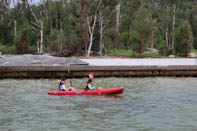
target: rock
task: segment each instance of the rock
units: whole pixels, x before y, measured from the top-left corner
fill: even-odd
[[[74,58],[57,57],[50,56],[46,55],[34,55],[29,54],[25,55],[11,55],[5,56],[0,59],[0,65],[13,66],[36,66],[45,65],[50,66],[57,65],[64,66],[68,64],[83,65],[88,65],[88,63]]]
[[[153,48],[152,51],[153,52],[154,52],[158,53],[159,51],[157,49]],[[150,52],[151,50],[151,48],[148,48],[145,50]]]
[[[175,55],[170,55],[167,57],[171,58],[175,58]]]
[[[196,57],[195,53],[190,53],[189,52],[188,57],[192,57],[192,58]]]

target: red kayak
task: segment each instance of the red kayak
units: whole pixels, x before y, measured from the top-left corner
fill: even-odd
[[[51,95],[96,95],[111,94],[122,94],[124,90],[124,87],[119,87],[121,88],[113,88],[103,89],[87,90],[82,90],[66,91],[49,91],[48,94]]]

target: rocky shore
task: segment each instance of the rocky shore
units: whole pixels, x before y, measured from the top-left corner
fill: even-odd
[[[44,55],[8,55],[4,56],[0,56],[0,66],[63,66],[68,64],[75,65],[88,65],[88,63],[74,58],[55,57],[54,56]]]

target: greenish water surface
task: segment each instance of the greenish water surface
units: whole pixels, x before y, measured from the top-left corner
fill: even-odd
[[[197,78],[175,78],[171,77],[167,78],[158,78],[156,77],[152,78],[95,78],[96,85],[106,88],[125,86],[124,94],[113,96],[53,96],[47,94],[49,90],[57,90],[56,79],[23,80],[9,79],[0,80],[0,130],[4,131],[8,130],[12,131],[43,131],[47,130],[78,131],[152,131],[188,131],[197,130]],[[81,89],[84,87],[87,79],[73,79],[72,82],[74,87]]]

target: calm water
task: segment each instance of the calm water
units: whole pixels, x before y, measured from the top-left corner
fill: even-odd
[[[98,86],[107,87],[105,88],[114,87],[125,86],[125,90],[124,94],[116,96],[56,96],[48,95],[48,90],[56,90],[56,80],[52,79],[30,80],[16,80],[12,79],[0,80],[0,130],[29,131],[59,130],[66,131],[147,131],[186,131],[197,130],[197,78],[174,78],[101,78],[95,79]],[[75,79],[71,81],[76,88],[82,88],[81,85],[85,85],[86,79]]]

